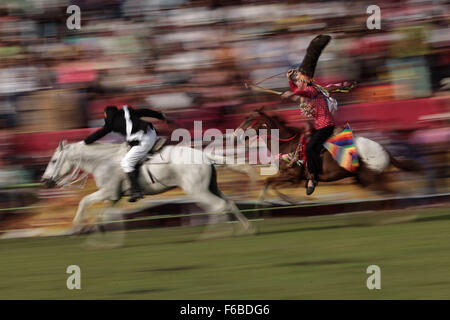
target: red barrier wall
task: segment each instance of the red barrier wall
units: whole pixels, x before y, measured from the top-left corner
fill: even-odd
[[[38,155],[40,156],[51,155],[57,147],[60,141],[65,140],[69,142],[75,142],[81,140],[96,129],[86,128],[88,129],[81,129],[60,131],[48,132],[41,132],[18,134],[14,136],[14,149],[17,154]]]
[[[450,112],[450,97],[438,97],[434,98],[380,102],[340,106],[336,118],[339,125],[343,125],[348,122],[354,128],[359,128],[369,125],[372,129],[387,130],[406,128],[419,128],[430,124],[419,120],[421,116]],[[16,153],[31,155],[51,155],[61,139],[73,142],[81,140],[96,129],[79,129],[55,132],[41,132],[16,135],[14,141]],[[177,120],[178,128],[188,128],[192,135],[193,124],[194,120],[202,120],[202,127],[203,131],[209,128],[217,128],[222,130],[235,128],[243,121],[245,113],[221,115],[219,109],[213,109],[207,110],[193,110],[183,113],[183,119]],[[290,124],[294,125],[303,120],[298,109],[277,111],[277,113]],[[251,111],[261,106],[257,104],[252,105],[244,105],[241,111]],[[167,128],[158,123],[159,134],[167,134]],[[272,105],[268,107],[266,111],[270,112]],[[273,106],[275,110],[277,104]]]

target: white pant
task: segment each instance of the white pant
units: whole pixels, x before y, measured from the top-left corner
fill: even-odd
[[[132,147],[124,157],[121,162],[121,166],[124,172],[127,173],[134,171],[137,163],[147,155],[154,145],[157,137],[155,129],[148,128],[147,134],[144,134],[139,145]]]

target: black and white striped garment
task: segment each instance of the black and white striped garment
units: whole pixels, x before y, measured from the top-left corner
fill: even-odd
[[[87,137],[84,141],[86,144],[90,144],[100,139],[110,132],[115,132],[127,137],[133,134],[142,130],[145,134],[148,127],[154,129],[153,125],[149,122],[144,121],[139,118],[145,117],[149,117],[154,118],[161,120],[165,119],[164,115],[160,112],[148,109],[138,109],[136,110],[129,106],[124,106],[128,110],[129,116],[129,120],[131,123],[131,132],[127,133],[127,121],[125,116],[125,112],[124,108],[121,109],[114,112],[108,112],[106,117],[104,126]]]

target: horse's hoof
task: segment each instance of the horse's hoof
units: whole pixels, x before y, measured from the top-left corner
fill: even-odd
[[[256,226],[252,225],[246,230],[246,231],[248,235],[255,235],[258,231]]]
[[[65,235],[72,236],[81,234],[81,232],[83,228],[82,226],[78,225],[74,226],[73,226],[68,229],[65,233]]]
[[[68,235],[74,236],[75,235],[89,234],[94,232],[96,231],[96,227],[91,225],[75,225],[68,229],[66,233]]]
[[[203,232],[197,239],[198,241],[202,241],[228,238],[233,236],[233,231],[232,227],[228,224],[216,224],[212,225],[207,225],[207,226]]]
[[[128,202],[133,203],[139,201],[137,200],[143,199],[143,196],[139,196],[137,197],[130,197],[128,200]]]
[[[243,226],[238,227],[235,231],[234,234],[236,236],[246,236],[253,235],[257,233],[257,228],[252,224],[251,224],[245,227]]]
[[[121,232],[101,232],[101,228],[96,228],[97,230],[86,237],[85,248],[90,250],[90,249],[94,250],[99,249],[103,250],[119,248],[124,246],[125,233]]]
[[[106,233],[107,230],[106,229],[105,225],[101,224],[99,224],[98,227],[98,231],[103,234]]]

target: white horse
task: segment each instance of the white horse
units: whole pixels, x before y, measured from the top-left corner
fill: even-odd
[[[139,182],[142,188],[142,192],[147,195],[159,194],[174,188],[179,187],[210,215],[210,221],[217,221],[229,212],[235,216],[246,233],[253,232],[253,227],[233,202],[225,197],[218,188],[215,169],[210,160],[202,151],[188,147],[180,146],[166,146],[151,156],[140,168]],[[80,202],[75,216],[73,220],[74,230],[80,230],[82,225],[84,212],[87,206],[96,202],[107,201],[111,206],[115,204],[124,196],[129,195],[130,184],[120,166],[120,161],[128,149],[127,144],[103,144],[95,143],[87,146],[83,141],[67,145],[64,141],[59,144],[48,165],[42,177],[42,181],[46,187],[50,187],[67,184],[73,176],[74,171],[82,170],[93,175],[98,189],[97,191],[84,197]]]

